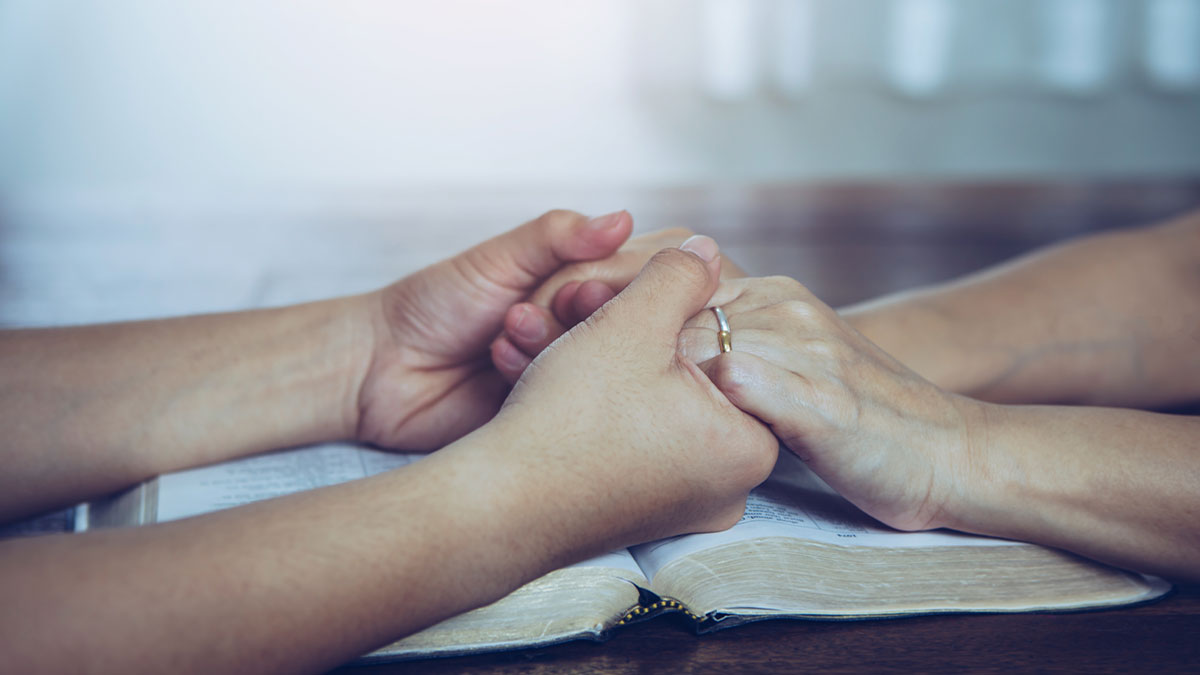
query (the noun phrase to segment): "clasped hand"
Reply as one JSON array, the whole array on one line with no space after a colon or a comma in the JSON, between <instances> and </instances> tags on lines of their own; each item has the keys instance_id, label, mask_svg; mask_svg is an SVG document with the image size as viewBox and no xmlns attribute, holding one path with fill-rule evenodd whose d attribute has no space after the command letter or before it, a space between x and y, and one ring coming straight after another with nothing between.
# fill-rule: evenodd
<instances>
[{"instance_id":1,"label":"clasped hand","mask_svg":"<svg viewBox=\"0 0 1200 675\"><path fill-rule=\"evenodd\" d=\"M767 425L780 440L845 497L882 522L899 529L916 530L948 526L947 511L973 479L972 433L984 419L979 403L939 389L875 346L799 283L784 276L760 279L734 279L725 281L704 308L686 321L676 348L685 359L698 365L728 400ZM604 292L582 291L578 282L537 291L544 304L525 304L510 311L505 340L521 351L526 364L558 336L557 326L570 324L596 308L589 301L605 296ZM733 333L733 352L720 355L713 306L722 306ZM508 364L522 361L512 358L496 365L510 380L521 375ZM518 314L526 325L523 332L511 330Z\"/></svg>"},{"instance_id":2,"label":"clasped hand","mask_svg":"<svg viewBox=\"0 0 1200 675\"><path fill-rule=\"evenodd\" d=\"M907 531L945 526L944 510L971 479L971 431L981 414L974 402L938 389L872 344L800 284L787 278L746 279L726 260L722 282L673 326L671 320L644 331L658 317L679 314L662 289L690 287L675 304L694 302L702 281L650 277L641 283L660 287L657 293L639 295L626 288L656 251L688 238L686 229L644 236L621 247L633 225L624 211L593 220L568 212L552 212L524 226L401 281L379 293L374 348L360 394L359 438L387 447L435 449L485 423L497 413L513 381L518 383L501 418L524 416L525 434L574 444L590 435L615 445L613 429L625 428L619 439L642 436L666 466L687 454L686 446L723 445L740 454L729 430L759 438L762 424L845 497L882 522ZM665 352L655 352L658 366L670 366L675 378L703 374L682 388L628 375L646 373L645 352L665 345L680 358L675 366ZM733 330L734 352L719 355L713 306L722 306ZM729 522L733 507L716 518L691 520L701 530ZM730 483L745 491L761 467L754 466ZM667 409L676 418L694 418L690 430L662 423ZM722 455L698 452L689 461L722 462ZM731 417L724 407L741 409L743 415ZM578 384L579 373L588 373L587 386Z\"/></svg>"},{"instance_id":3,"label":"clasped hand","mask_svg":"<svg viewBox=\"0 0 1200 675\"><path fill-rule=\"evenodd\" d=\"M571 262L606 258L614 253L629 236L633 224L628 212L619 212L591 219L570 211L552 211L524 225L417 272L377 292L361 296L369 328L361 378L354 407L354 435L361 441L389 448L408 450L431 450L446 445L493 418L508 392L508 384L489 359L490 342L501 332L506 312L516 303L524 300L556 271Z\"/></svg>"},{"instance_id":4,"label":"clasped hand","mask_svg":"<svg viewBox=\"0 0 1200 675\"><path fill-rule=\"evenodd\" d=\"M762 425L727 401L696 365L676 353L682 323L706 303L717 287L722 262L715 241L678 230L640 239L612 255L629 234L632 222L624 211L592 220L569 212L554 212L362 298L371 319L371 346L359 390L357 438L378 445L409 450L438 448L478 428L476 438L487 438L488 456L472 455L472 465L501 482L515 470L548 485L562 485L562 493L539 498L560 501L563 513L572 513L570 531L585 534L577 553L597 553L596 545L621 546L678 533L727 528L741 516L747 491L764 479L775 462L777 443ZM590 314L596 304L605 308L577 326L537 360L506 399L515 365L503 359L517 351L504 337L520 301L542 299L548 288L567 283L575 301L564 305ZM539 338L566 331L563 323L545 324ZM606 281L568 284L580 274L600 276ZM580 262L607 258L607 264ZM515 366L524 372L528 358Z\"/></svg>"}]
</instances>

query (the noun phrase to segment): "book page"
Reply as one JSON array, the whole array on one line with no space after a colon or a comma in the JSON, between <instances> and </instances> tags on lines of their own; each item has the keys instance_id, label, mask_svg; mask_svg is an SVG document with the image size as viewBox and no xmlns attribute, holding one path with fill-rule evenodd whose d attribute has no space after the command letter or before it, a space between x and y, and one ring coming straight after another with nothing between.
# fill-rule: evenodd
<instances>
[{"instance_id":1,"label":"book page","mask_svg":"<svg viewBox=\"0 0 1200 675\"><path fill-rule=\"evenodd\" d=\"M337 443L274 452L164 475L158 478L157 523L198 515L297 492L363 478L407 465L420 459L426 455L382 451L347 443ZM643 573L628 550L620 549L577 563L570 567L601 567L618 569L629 573L628 578L644 583Z\"/></svg>"},{"instance_id":2,"label":"book page","mask_svg":"<svg viewBox=\"0 0 1200 675\"><path fill-rule=\"evenodd\" d=\"M601 567L620 570L629 574L621 577L626 578L643 585L648 582L636 560L628 549L620 549L570 565L568 568Z\"/></svg>"},{"instance_id":3,"label":"book page","mask_svg":"<svg viewBox=\"0 0 1200 675\"><path fill-rule=\"evenodd\" d=\"M765 537L790 537L831 544L899 548L957 546L1001 546L1019 544L1015 542L942 530L925 532L901 532L888 527L870 517L838 494L786 448L781 448L777 465L766 482L750 493L742 520L724 532L687 535L652 542L631 548L633 555L648 578L652 581L656 572L669 562L698 551L729 543Z\"/></svg>"},{"instance_id":4,"label":"book page","mask_svg":"<svg viewBox=\"0 0 1200 675\"><path fill-rule=\"evenodd\" d=\"M386 452L351 444L341 443L279 451L164 475L158 478L157 523L193 516L292 493L362 478L404 466L426 455Z\"/></svg>"}]
</instances>

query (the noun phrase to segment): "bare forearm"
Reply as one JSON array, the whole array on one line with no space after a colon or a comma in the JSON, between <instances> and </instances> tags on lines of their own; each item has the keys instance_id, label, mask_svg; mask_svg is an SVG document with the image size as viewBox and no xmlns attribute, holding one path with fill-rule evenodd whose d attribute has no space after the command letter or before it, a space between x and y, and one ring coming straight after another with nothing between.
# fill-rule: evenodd
<instances>
[{"instance_id":1,"label":"bare forearm","mask_svg":"<svg viewBox=\"0 0 1200 675\"><path fill-rule=\"evenodd\" d=\"M279 309L100 326L7 332L0 337L0 414L5 432L4 447L5 471L0 479L0 521L113 490L158 473L278 447L345 437L353 432L356 398L353 382L361 377L369 347L356 319L356 298Z\"/></svg>"},{"instance_id":2,"label":"bare forearm","mask_svg":"<svg viewBox=\"0 0 1200 675\"><path fill-rule=\"evenodd\" d=\"M1031 403L1076 403L1146 407L1164 406L1200 400L1200 228L1200 213L1158 227L1096 236L1072 242L956 282L886 298L846 309L842 315L873 341L919 373L944 388L991 401Z\"/></svg>"},{"instance_id":3,"label":"bare forearm","mask_svg":"<svg viewBox=\"0 0 1200 675\"><path fill-rule=\"evenodd\" d=\"M193 519L143 528L0 543L0 594L11 609L0 620L0 649L9 668L22 672L133 671L146 672L292 672L325 670L461 611L493 601L519 585L575 557L567 537L549 529L548 501L538 499L539 481L487 463L487 449L450 448L406 468L369 479Z\"/></svg>"},{"instance_id":4,"label":"bare forearm","mask_svg":"<svg viewBox=\"0 0 1200 675\"><path fill-rule=\"evenodd\" d=\"M976 533L1035 542L1064 549L1122 567L1179 579L1200 579L1200 496L1195 487L1200 477L1200 419L1129 410L1046 406L1005 406L983 403L972 425L968 469L946 511L944 526Z\"/></svg>"},{"instance_id":5,"label":"bare forearm","mask_svg":"<svg viewBox=\"0 0 1200 675\"><path fill-rule=\"evenodd\" d=\"M100 670L252 672L325 668L453 614L486 603L551 569L620 546L686 533L728 528L743 514L747 492L765 479L775 463L778 445L768 429L723 401L697 366L679 360L675 347L685 320L700 310L717 288L719 261L714 241L701 237L656 255L626 290L607 303L605 312L543 355L490 422L424 460L388 474L220 514L136 530L0 543L0 598L24 611L0 616L0 652L15 671L73 672L84 666ZM579 371L604 374L581 384Z\"/></svg>"}]
</instances>

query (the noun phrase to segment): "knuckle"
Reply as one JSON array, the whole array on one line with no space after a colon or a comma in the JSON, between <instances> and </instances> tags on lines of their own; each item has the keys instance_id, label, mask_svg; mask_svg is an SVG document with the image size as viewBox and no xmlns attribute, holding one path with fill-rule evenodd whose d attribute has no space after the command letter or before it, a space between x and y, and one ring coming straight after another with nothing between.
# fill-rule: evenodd
<instances>
[{"instance_id":1,"label":"knuckle","mask_svg":"<svg viewBox=\"0 0 1200 675\"><path fill-rule=\"evenodd\" d=\"M734 352L723 357L714 362L712 377L714 385L732 402L737 402L743 400L749 385L749 379L746 371L738 357L738 353Z\"/></svg>"},{"instance_id":2,"label":"knuckle","mask_svg":"<svg viewBox=\"0 0 1200 675\"><path fill-rule=\"evenodd\" d=\"M552 209L539 216L537 221L545 227L552 229L568 228L585 219L583 215L573 211L564 209Z\"/></svg>"},{"instance_id":3,"label":"knuckle","mask_svg":"<svg viewBox=\"0 0 1200 675\"><path fill-rule=\"evenodd\" d=\"M782 275L777 275L766 278L766 281L771 288L789 296L802 295L807 294L807 289L798 281L790 277Z\"/></svg>"},{"instance_id":4,"label":"knuckle","mask_svg":"<svg viewBox=\"0 0 1200 675\"><path fill-rule=\"evenodd\" d=\"M714 361L710 375L713 383L729 401L736 405L744 391L744 385L735 373L735 369L730 363L731 359L724 357Z\"/></svg>"},{"instance_id":5,"label":"knuckle","mask_svg":"<svg viewBox=\"0 0 1200 675\"><path fill-rule=\"evenodd\" d=\"M855 349L840 338L829 340L829 350L832 358L841 364L849 364L858 360L859 355L856 349Z\"/></svg>"},{"instance_id":6,"label":"knuckle","mask_svg":"<svg viewBox=\"0 0 1200 675\"><path fill-rule=\"evenodd\" d=\"M833 345L828 340L821 338L814 338L807 342L805 349L809 355L825 361L830 361L835 360L835 350Z\"/></svg>"},{"instance_id":7,"label":"knuckle","mask_svg":"<svg viewBox=\"0 0 1200 675\"><path fill-rule=\"evenodd\" d=\"M835 365L839 369L849 364L856 359L855 350L841 340L835 337L821 336L809 340L804 347L805 351L811 356Z\"/></svg>"},{"instance_id":8,"label":"knuckle","mask_svg":"<svg viewBox=\"0 0 1200 675\"><path fill-rule=\"evenodd\" d=\"M820 319L820 314L819 309L807 302L802 300L791 300L779 303L776 307L781 316L780 318L789 322L796 322L808 325L816 324Z\"/></svg>"}]
</instances>

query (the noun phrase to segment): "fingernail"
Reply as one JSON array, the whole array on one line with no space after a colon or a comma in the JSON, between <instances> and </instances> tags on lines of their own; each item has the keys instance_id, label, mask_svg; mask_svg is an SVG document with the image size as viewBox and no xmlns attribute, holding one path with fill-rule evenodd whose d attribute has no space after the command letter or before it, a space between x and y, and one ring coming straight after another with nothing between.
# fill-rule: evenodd
<instances>
[{"instance_id":1,"label":"fingernail","mask_svg":"<svg viewBox=\"0 0 1200 675\"><path fill-rule=\"evenodd\" d=\"M586 224L588 228L594 230L604 230L609 229L615 226L619 223L624 210L619 211L593 218Z\"/></svg>"},{"instance_id":2,"label":"fingernail","mask_svg":"<svg viewBox=\"0 0 1200 675\"><path fill-rule=\"evenodd\" d=\"M719 251L718 245L712 238L702 235L693 235L680 245L680 249L691 252L707 262L713 260L717 255Z\"/></svg>"},{"instance_id":3,"label":"fingernail","mask_svg":"<svg viewBox=\"0 0 1200 675\"><path fill-rule=\"evenodd\" d=\"M544 322L534 315L534 312L527 307L522 307L518 309L518 316L516 321L513 325L513 331L517 336L527 341L537 341L543 339L546 333L546 327Z\"/></svg>"}]
</instances>

